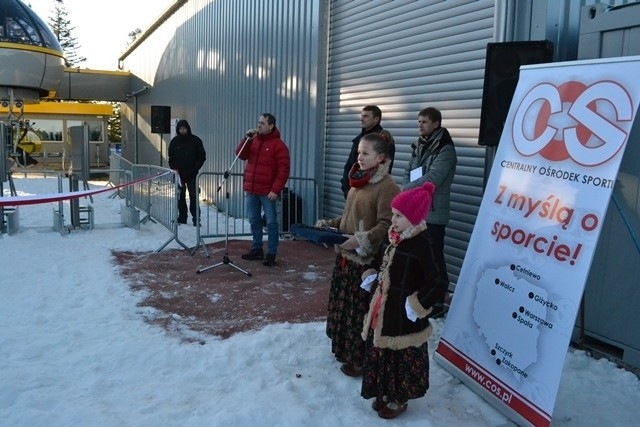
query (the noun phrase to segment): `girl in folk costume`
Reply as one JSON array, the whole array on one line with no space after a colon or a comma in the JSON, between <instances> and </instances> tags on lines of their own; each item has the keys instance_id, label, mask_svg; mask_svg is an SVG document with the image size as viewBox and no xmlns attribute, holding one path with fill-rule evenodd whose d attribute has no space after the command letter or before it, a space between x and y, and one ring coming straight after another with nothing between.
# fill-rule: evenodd
<instances>
[{"instance_id":1,"label":"girl in folk costume","mask_svg":"<svg viewBox=\"0 0 640 427\"><path fill-rule=\"evenodd\" d=\"M342 216L327 220L319 220L316 226L331 226L339 229L349 238L340 245L336 245L337 255L332 275L328 307L326 333L331 340L332 350L337 360L342 363L341 369L344 374L355 377L361 375L364 353L364 343L360 336L364 316L367 311L369 297L367 292L360 288L361 276L365 270L376 267L380 247L385 241L391 221L390 201L399 193L399 189L388 172L389 165L388 156L390 141L383 135L375 133L366 135L359 141L357 162L352 168L349 175L349 189Z\"/></svg>"},{"instance_id":2,"label":"girl in folk costume","mask_svg":"<svg viewBox=\"0 0 640 427\"><path fill-rule=\"evenodd\" d=\"M442 280L427 236L425 219L429 210L435 186L428 181L421 187L401 192L391 201L392 223L388 233L390 243L384 252L379 274L374 270L365 271L362 286L365 290L373 285L373 295L363 324L362 339L366 340L366 344L361 395L366 399L375 398L372 406L381 418L394 418L406 410L408 400L424 396L429 386L429 357L427 343L431 330L428 318L435 304L442 298L447 289L447 284Z\"/></svg>"}]
</instances>

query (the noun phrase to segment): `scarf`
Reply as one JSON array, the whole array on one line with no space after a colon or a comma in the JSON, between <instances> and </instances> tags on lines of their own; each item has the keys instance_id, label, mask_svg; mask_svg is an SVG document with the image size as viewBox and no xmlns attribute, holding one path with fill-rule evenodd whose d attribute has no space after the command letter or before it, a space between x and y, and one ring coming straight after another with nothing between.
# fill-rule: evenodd
<instances>
[{"instance_id":1,"label":"scarf","mask_svg":"<svg viewBox=\"0 0 640 427\"><path fill-rule=\"evenodd\" d=\"M360 188L367 184L369 181L377 171L379 167L375 167L364 171L360 169L360 165L356 162L352 167L349 173L349 186L351 187Z\"/></svg>"},{"instance_id":2,"label":"scarf","mask_svg":"<svg viewBox=\"0 0 640 427\"><path fill-rule=\"evenodd\" d=\"M427 228L425 220L410 226L400 233L399 233L391 228L389 228L388 233L390 244L393 246L397 246L401 241L412 238L419 234Z\"/></svg>"},{"instance_id":3,"label":"scarf","mask_svg":"<svg viewBox=\"0 0 640 427\"><path fill-rule=\"evenodd\" d=\"M434 149L436 145L440 142L444 133L444 128L441 127L436 130L430 135L426 137L420 136L419 139L419 143L428 146L428 150L430 151Z\"/></svg>"}]
</instances>

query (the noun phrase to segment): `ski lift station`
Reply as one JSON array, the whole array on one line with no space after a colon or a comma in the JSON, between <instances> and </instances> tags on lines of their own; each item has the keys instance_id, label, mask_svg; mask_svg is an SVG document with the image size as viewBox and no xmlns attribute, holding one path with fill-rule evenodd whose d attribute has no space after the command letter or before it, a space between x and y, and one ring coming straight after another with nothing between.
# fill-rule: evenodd
<instances>
[{"instance_id":1,"label":"ski lift station","mask_svg":"<svg viewBox=\"0 0 640 427\"><path fill-rule=\"evenodd\" d=\"M125 99L124 95L129 79L129 73L114 71L97 71L65 68L63 50L49 27L30 8L20 1L1 1L0 7L0 114L3 118L7 133L6 137L20 140L14 144L28 155L40 162L65 169L70 150L69 127L87 125L89 129L90 147L89 159L92 167L107 167L109 162L109 145L107 129L107 121L113 110L112 105L106 102L98 103L93 101L120 101Z\"/></svg>"},{"instance_id":2,"label":"ski lift station","mask_svg":"<svg viewBox=\"0 0 640 427\"><path fill-rule=\"evenodd\" d=\"M445 255L454 292L509 104L520 65L640 55L640 3L631 1L549 0L304 0L239 1L235 0L176 0L122 53L114 70L101 71L64 68L63 52L44 22L19 0L0 1L0 112L6 132L17 134L27 119L32 133L23 149L56 162L65 153L67 129L80 123L88 125L91 142L96 144L90 156L92 164L102 166L109 155L105 120L112 111L82 101L119 101L122 107L122 158L136 164L167 165L167 147L179 118L188 120L194 132L204 141L208 157L203 170L224 172L233 159L236 145L264 111L273 113L291 155L291 177L313 181L317 187L317 200L302 199L305 223L340 215L345 202L339 183L352 140L360 131L359 115L364 105L375 104L383 110L381 123L395 138L396 154L392 175L400 183L417 135L417 112L430 105L438 108L457 148L458 161L452 192L452 213L446 232ZM640 315L634 303L640 299L639 197L640 183L638 132L634 131L624 156L592 264L573 340L632 366L640 367ZM242 187L231 188L231 200L241 204Z\"/></svg>"}]
</instances>

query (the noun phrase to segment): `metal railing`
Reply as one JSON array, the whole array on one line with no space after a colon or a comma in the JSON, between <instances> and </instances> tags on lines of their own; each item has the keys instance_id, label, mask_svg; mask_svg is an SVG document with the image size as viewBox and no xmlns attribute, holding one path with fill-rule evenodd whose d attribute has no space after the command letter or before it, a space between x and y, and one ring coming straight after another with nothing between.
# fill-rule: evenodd
<instances>
[{"instance_id":1,"label":"metal railing","mask_svg":"<svg viewBox=\"0 0 640 427\"><path fill-rule=\"evenodd\" d=\"M109 180L112 184L118 185L151 176L159 176L148 181L128 186L117 191L125 198L127 207L141 211L146 214L140 222L151 221L161 224L172 233L172 237L156 251L162 250L172 239L188 250L189 248L179 240L177 220L178 215L177 200L180 188L174 173L161 175L171 169L148 165L135 165L112 152ZM208 257L204 239L227 237L251 236L251 232L246 213L245 198L243 188L243 175L238 173L230 173L225 180L225 173L217 172L202 172L198 175L196 185L199 191L199 220L196 228L197 244L191 250L192 255L201 245ZM314 224L318 216L318 198L316 181L310 178L290 177L278 200L277 209L280 237L285 238L292 238L291 225L297 223Z\"/></svg>"},{"instance_id":2,"label":"metal railing","mask_svg":"<svg viewBox=\"0 0 640 427\"><path fill-rule=\"evenodd\" d=\"M192 249L179 239L177 219L178 215L177 199L180 189L176 176L170 169L152 165L136 165L112 152L110 160L109 182L116 186L136 181L148 177L154 178L118 189L117 194L125 199L126 208L138 210L146 214L140 221L141 224L150 221L161 225L171 232L172 236L155 251L158 252L174 240L188 251Z\"/></svg>"},{"instance_id":3,"label":"metal railing","mask_svg":"<svg viewBox=\"0 0 640 427\"><path fill-rule=\"evenodd\" d=\"M201 172L197 178L197 185L201 193L201 199L208 209L201 211L201 225L198 229L197 234L198 243L193 252L202 246L208 258L204 239L211 238L247 236L251 235L250 225L247 218L245 199L243 188L243 175L238 173L230 173L225 180L225 173L213 172ZM291 225L298 223L314 224L318 216L317 184L314 179L308 178L290 177L281 193L276 206L279 226L279 233L282 238L292 238Z\"/></svg>"}]
</instances>

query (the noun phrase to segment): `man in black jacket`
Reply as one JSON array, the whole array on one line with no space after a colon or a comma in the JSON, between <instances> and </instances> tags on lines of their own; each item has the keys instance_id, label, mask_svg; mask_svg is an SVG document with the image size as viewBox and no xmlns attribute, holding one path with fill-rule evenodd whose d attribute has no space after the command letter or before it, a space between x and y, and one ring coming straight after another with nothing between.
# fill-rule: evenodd
<instances>
[{"instance_id":1,"label":"man in black jacket","mask_svg":"<svg viewBox=\"0 0 640 427\"><path fill-rule=\"evenodd\" d=\"M176 170L180 176L181 184L181 190L179 194L178 205L178 224L186 224L187 219L186 190L188 190L190 202L189 206L189 210L192 216L193 226L197 225L198 194L196 186L196 179L199 171L206 159L206 153L201 139L195 135L192 134L190 126L186 120L179 120L176 126L176 135L171 141L168 150L169 165L171 169Z\"/></svg>"},{"instance_id":2,"label":"man in black jacket","mask_svg":"<svg viewBox=\"0 0 640 427\"><path fill-rule=\"evenodd\" d=\"M389 139L390 152L386 153L390 161L388 174L391 174L395 152L395 147L394 140L390 133L384 129L380 124L382 112L378 106L374 105L366 105L362 110L360 117L362 132L352 140L352 145L350 153L344 167L343 176L341 180L341 188L346 199L348 193L350 188L349 183L349 173L354 164L357 162L359 141L364 135L372 133L380 133Z\"/></svg>"}]
</instances>

